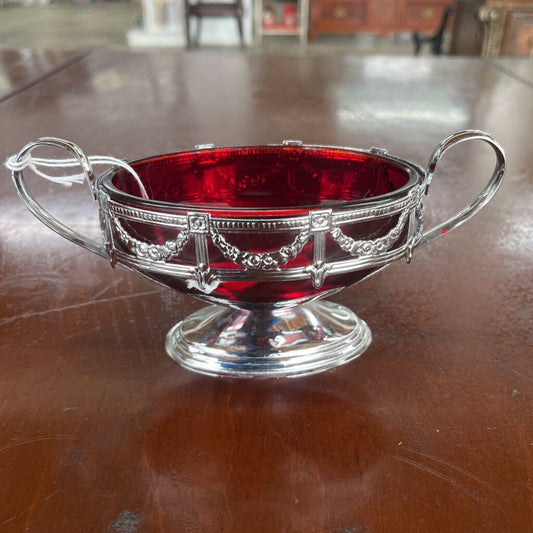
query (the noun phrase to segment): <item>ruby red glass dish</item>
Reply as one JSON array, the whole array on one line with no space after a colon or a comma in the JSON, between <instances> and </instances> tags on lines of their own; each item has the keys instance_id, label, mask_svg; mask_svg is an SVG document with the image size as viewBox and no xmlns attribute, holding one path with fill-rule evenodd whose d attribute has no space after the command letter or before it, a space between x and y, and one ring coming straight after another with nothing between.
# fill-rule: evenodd
<instances>
[{"instance_id":1,"label":"ruby red glass dish","mask_svg":"<svg viewBox=\"0 0 533 533\"><path fill-rule=\"evenodd\" d=\"M296 140L277 145L218 148L205 144L193 150L137 160L127 164L120 160L99 176L95 175L91 163L101 163L103 158L87 157L75 144L60 139L42 138L26 146L12 163L14 184L29 209L43 222L64 237L118 264L164 285L209 302L209 306L181 320L167 334L166 349L170 356L190 370L216 376L247 377L303 376L336 367L361 355L372 342L369 326L348 308L322 299L361 280L401 258L410 260L415 249L441 236L472 217L489 201L500 185L505 167L504 151L487 133L471 130L452 135L439 144L431 156L426 170L405 160L389 155L385 149L366 150L306 145ZM54 218L32 196L23 177L23 168L43 162L32 158L31 151L44 145L65 148L81 165L99 207L103 243L93 242ZM481 140L491 145L496 155L496 165L487 185L467 207L448 220L429 230L424 229L423 197L427 192L438 162L450 147L468 140Z\"/></svg>"}]
</instances>

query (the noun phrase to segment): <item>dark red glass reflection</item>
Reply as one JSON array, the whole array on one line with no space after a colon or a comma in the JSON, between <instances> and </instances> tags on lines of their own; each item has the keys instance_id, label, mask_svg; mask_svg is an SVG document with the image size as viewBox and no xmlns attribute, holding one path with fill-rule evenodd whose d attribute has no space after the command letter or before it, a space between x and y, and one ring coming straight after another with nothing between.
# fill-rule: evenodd
<instances>
[{"instance_id":1,"label":"dark red glass reflection","mask_svg":"<svg viewBox=\"0 0 533 533\"><path fill-rule=\"evenodd\" d=\"M408 174L404 169L386 160L370 155L345 150L303 147L259 147L255 148L209 150L156 157L138 162L134 165L142 180L150 199L193 206L254 208L320 206L341 201L354 201L383 195L394 191L407 184ZM118 171L113 180L113 184L122 191L139 196L139 188L126 171Z\"/></svg>"}]
</instances>

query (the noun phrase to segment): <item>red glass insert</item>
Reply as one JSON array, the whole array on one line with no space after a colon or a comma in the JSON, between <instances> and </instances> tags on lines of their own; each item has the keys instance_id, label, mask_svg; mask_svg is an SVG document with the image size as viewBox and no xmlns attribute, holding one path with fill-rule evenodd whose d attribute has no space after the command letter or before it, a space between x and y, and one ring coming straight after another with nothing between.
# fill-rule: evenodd
<instances>
[{"instance_id":1,"label":"red glass insert","mask_svg":"<svg viewBox=\"0 0 533 533\"><path fill-rule=\"evenodd\" d=\"M134 168L139 174L150 199L195 207L263 209L267 208L312 207L318 208L342 201L352 201L376 197L395 191L407 184L409 176L406 170L390 161L368 154L339 149L304 147L265 147L217 149L181 153L150 158L134 163ZM140 197L139 187L127 172L120 169L111 180L115 187L122 191Z\"/></svg>"}]
</instances>

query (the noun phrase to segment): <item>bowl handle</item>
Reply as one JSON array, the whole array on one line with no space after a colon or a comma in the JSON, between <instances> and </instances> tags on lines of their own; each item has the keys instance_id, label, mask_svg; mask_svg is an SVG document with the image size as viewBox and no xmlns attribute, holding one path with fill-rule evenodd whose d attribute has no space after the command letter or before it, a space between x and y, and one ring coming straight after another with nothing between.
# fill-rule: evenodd
<instances>
[{"instance_id":1,"label":"bowl handle","mask_svg":"<svg viewBox=\"0 0 533 533\"><path fill-rule=\"evenodd\" d=\"M431 156L426 170L425 181L425 194L427 194L438 162L447 150L456 145L469 140L480 140L488 143L494 149L496 156L496 165L487 185L471 203L451 218L427 231L423 234L419 245L424 245L442 236L467 221L483 208L488 203L500 186L505 172L505 155L503 149L496 140L486 133L475 130L465 130L452 135L441 142L435 149Z\"/></svg>"},{"instance_id":2,"label":"bowl handle","mask_svg":"<svg viewBox=\"0 0 533 533\"><path fill-rule=\"evenodd\" d=\"M12 176L14 183L20 197L31 212L44 224L63 237L76 244L109 260L109 255L103 245L86 237L59 221L44 209L35 199L31 193L23 177L22 169L13 170ZM62 148L75 157L81 166L94 198L96 199L94 187L95 176L90 162L87 157L77 145L69 141L56 138L44 137L29 143L21 150L15 160L14 165L23 163L25 159L29 157L32 151L39 146L50 146Z\"/></svg>"}]
</instances>

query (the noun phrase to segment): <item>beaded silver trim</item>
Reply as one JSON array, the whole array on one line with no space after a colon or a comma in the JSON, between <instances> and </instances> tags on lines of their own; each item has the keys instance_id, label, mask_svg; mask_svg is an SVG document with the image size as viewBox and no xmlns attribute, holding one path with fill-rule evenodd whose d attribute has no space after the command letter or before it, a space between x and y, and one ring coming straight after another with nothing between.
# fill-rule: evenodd
<instances>
[{"instance_id":1,"label":"beaded silver trim","mask_svg":"<svg viewBox=\"0 0 533 533\"><path fill-rule=\"evenodd\" d=\"M262 219L240 218L228 218L212 216L211 225L220 232L229 233L247 232L251 231L258 232L282 232L305 229L309 228L309 215L304 215L280 218L275 216L266 216ZM401 212L405 209L412 207L413 197L420 195L420 187L414 187L407 196L399 199L384 201L371 207L363 207L347 210L332 210L332 223L338 225L389 216ZM113 200L109 200L108 207L110 213L125 219L179 229L187 229L188 225L187 215L163 213L150 210L125 206Z\"/></svg>"}]
</instances>

